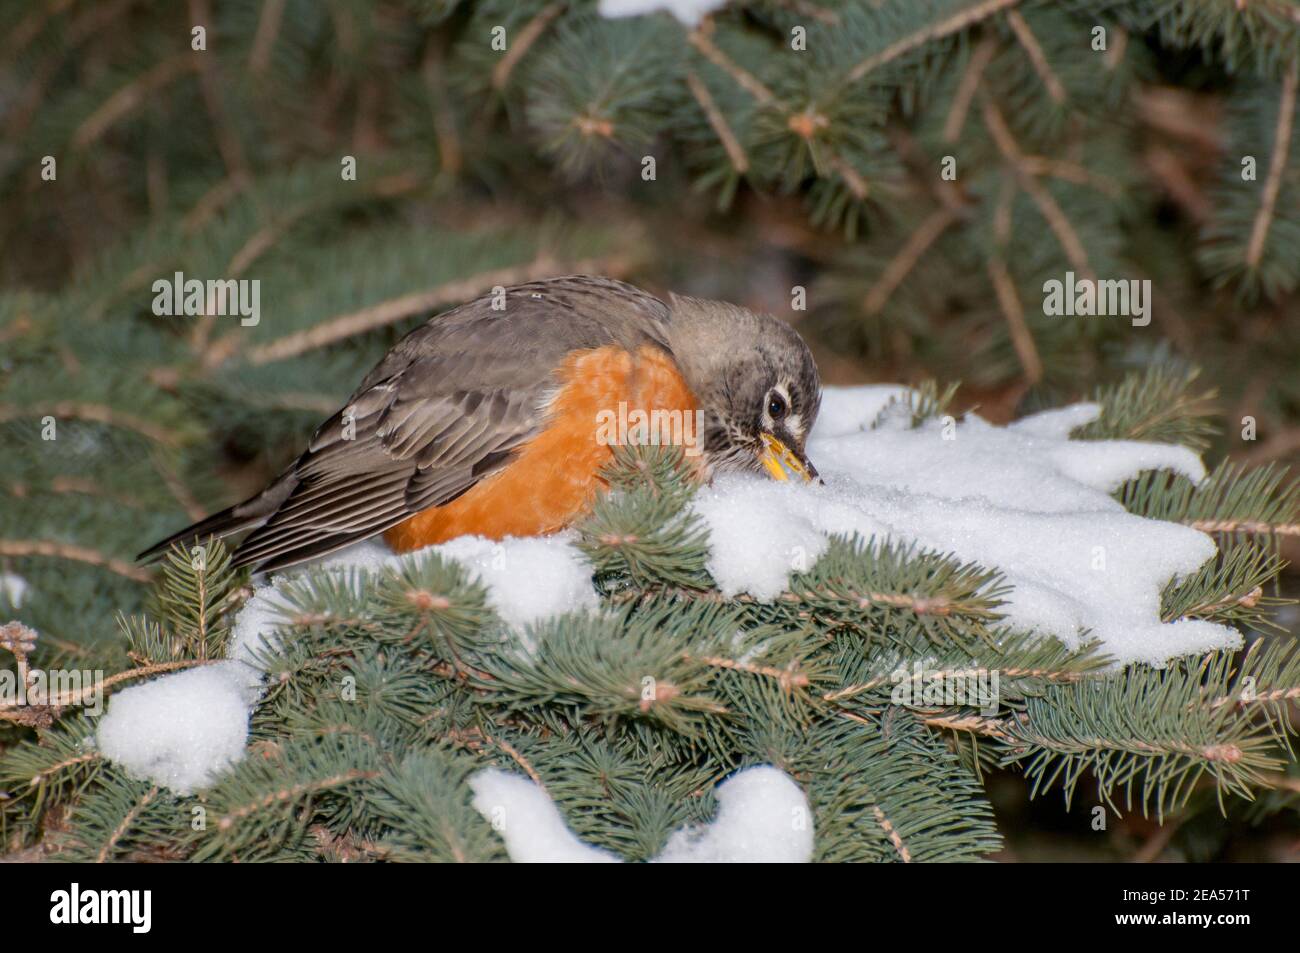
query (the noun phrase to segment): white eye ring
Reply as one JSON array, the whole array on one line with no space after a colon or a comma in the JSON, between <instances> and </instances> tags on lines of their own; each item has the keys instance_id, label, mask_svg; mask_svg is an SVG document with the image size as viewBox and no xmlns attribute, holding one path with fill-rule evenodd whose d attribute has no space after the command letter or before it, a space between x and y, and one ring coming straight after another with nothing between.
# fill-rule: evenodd
<instances>
[{"instance_id":1,"label":"white eye ring","mask_svg":"<svg viewBox=\"0 0 1300 953\"><path fill-rule=\"evenodd\" d=\"M771 428L779 420L786 419L793 409L788 390L785 382L780 382L771 388L765 396L764 404L762 412L762 419L765 426ZM773 405L779 402L780 406L773 411Z\"/></svg>"}]
</instances>

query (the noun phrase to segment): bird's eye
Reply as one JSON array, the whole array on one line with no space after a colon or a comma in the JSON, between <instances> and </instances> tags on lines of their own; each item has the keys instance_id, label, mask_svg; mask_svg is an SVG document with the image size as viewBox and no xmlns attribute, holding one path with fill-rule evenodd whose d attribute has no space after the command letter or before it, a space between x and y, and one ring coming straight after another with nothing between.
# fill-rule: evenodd
<instances>
[{"instance_id":1,"label":"bird's eye","mask_svg":"<svg viewBox=\"0 0 1300 953\"><path fill-rule=\"evenodd\" d=\"M785 400L779 395L773 393L770 397L767 409L770 416L774 420L780 419L785 415L787 408Z\"/></svg>"}]
</instances>

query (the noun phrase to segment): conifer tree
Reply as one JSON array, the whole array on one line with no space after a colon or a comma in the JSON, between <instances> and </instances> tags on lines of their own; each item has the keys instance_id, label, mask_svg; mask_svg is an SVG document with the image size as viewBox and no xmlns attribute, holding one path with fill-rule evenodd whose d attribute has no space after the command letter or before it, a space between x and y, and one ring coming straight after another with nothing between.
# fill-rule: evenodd
<instances>
[{"instance_id":1,"label":"conifer tree","mask_svg":"<svg viewBox=\"0 0 1300 953\"><path fill-rule=\"evenodd\" d=\"M577 529L601 608L537 623L521 656L483 586L453 561L428 555L399 572L308 573L289 581L246 756L207 787L185 794L134 776L96 750L96 724L75 691L23 706L0 701L0 849L83 859L503 860L505 842L473 804L474 773L497 766L539 782L580 839L633 861L657 857L674 832L715 816L717 784L749 765L776 765L806 794L819 861L983 859L1003 845L984 782L995 771L1021 774L1031 794L1090 803L1190 829L1201 816L1295 824L1300 775L1291 742L1300 663L1283 615L1288 548L1300 533L1300 488L1284 466L1300 449L1300 324L1291 315L1300 271L1300 157L1296 127L1300 18L1293 3L1186 0L732 0L687 23L664 12L613 19L596 2L553 0L227 0L0 3L0 542L0 658L8 672L103 669L108 693L225 659L233 623L254 592L219 542L144 568L132 558L145 544L246 495L289 460L389 345L428 317L504 284L583 272L745 303L790 319L813 344L828 382L901 381L915 386L903 413L912 428L974 408L998 422L1088 397L1102 409L1073 439L1154 441L1189 447L1212 466L1205 481L1147 470L1113 494L1126 511L1210 533L1219 555L1162 593L1161 618L1216 620L1243 631L1245 647L1115 668L1096 645L1075 646L1003 624L1008 586L996 569L886 539L840 536L773 601L724 593L708 570L711 543L679 455L643 447L621 450L607 475L611 490ZM892 673L918 659L939 673L1000 672L997 708L897 701ZM1143 311L1121 317L1045 313L1046 285L1067 277L1151 282ZM174 275L260 283L260 313L222 316L206 296L192 314L154 301Z\"/></svg>"}]
</instances>

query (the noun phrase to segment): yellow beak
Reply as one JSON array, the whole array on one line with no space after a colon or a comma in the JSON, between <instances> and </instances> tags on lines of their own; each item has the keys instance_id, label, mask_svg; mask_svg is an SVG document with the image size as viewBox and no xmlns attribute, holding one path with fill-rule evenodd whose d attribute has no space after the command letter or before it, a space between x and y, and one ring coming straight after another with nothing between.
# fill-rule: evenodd
<instances>
[{"instance_id":1,"label":"yellow beak","mask_svg":"<svg viewBox=\"0 0 1300 953\"><path fill-rule=\"evenodd\" d=\"M765 448L760 458L762 464L772 478L781 481L789 481L789 473L792 472L807 481L813 480L814 475L792 451L781 441L771 434L765 432L760 435Z\"/></svg>"}]
</instances>

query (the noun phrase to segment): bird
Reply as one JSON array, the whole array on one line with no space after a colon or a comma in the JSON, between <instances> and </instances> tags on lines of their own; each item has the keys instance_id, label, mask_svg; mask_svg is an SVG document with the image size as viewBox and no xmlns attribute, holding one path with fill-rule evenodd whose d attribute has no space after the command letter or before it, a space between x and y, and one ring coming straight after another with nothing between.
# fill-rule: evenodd
<instances>
[{"instance_id":1,"label":"bird","mask_svg":"<svg viewBox=\"0 0 1300 953\"><path fill-rule=\"evenodd\" d=\"M469 534L498 539L556 533L584 516L605 486L602 476L620 432L608 433L612 414L637 422L635 443L681 437L697 479L708 482L718 473L749 472L780 480L819 480L804 448L821 404L821 381L811 352L794 327L776 318L725 302L671 294L665 300L620 280L584 274L535 280L491 292L431 318L398 341L363 379L340 409L316 429L304 451L260 493L184 529L141 552L139 560L154 561L170 549L251 530L233 551L232 564L265 573L314 559L381 534L395 552L407 552ZM664 434L676 421L698 422Z\"/></svg>"}]
</instances>

